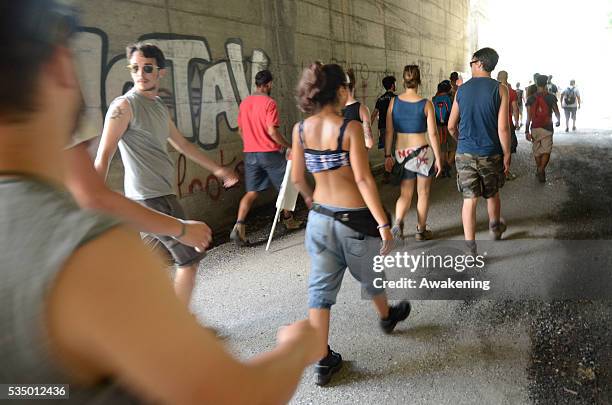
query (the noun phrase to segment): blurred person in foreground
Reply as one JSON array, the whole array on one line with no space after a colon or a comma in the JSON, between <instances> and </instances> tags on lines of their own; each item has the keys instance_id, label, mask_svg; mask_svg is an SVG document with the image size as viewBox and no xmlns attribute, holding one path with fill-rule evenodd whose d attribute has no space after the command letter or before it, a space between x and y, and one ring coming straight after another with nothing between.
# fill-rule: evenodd
<instances>
[{"instance_id":1,"label":"blurred person in foreground","mask_svg":"<svg viewBox=\"0 0 612 405\"><path fill-rule=\"evenodd\" d=\"M144 247L135 233L107 217L80 210L64 188L63 150L76 126L81 97L74 64L68 43L77 25L74 11L51 0L0 0L0 73L2 80L0 91L0 381L13 384L54 383L70 384L70 399L58 403L102 403L114 405L141 401L180 404L205 403L281 403L289 401L305 367L326 354L316 345L315 332L306 320L280 330L276 349L242 363L228 353L211 332L199 326L175 295L160 261Z\"/></svg>"}]
</instances>

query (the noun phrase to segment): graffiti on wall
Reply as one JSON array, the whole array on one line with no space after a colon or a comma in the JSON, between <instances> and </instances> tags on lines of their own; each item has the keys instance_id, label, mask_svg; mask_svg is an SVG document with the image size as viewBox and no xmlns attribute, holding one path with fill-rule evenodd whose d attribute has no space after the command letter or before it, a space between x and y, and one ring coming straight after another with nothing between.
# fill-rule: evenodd
<instances>
[{"instance_id":1,"label":"graffiti on wall","mask_svg":"<svg viewBox=\"0 0 612 405\"><path fill-rule=\"evenodd\" d=\"M214 60L205 37L159 33L151 33L140 36L139 40L150 42L162 48L168 63L168 73L161 83L160 96L168 106L178 128L187 139L206 150L220 150L216 161L223 160L223 152L220 148L220 132L224 124L231 131L236 131L239 103L256 89L254 77L257 72L268 67L271 61L262 49L254 49L250 55L244 56L242 40L230 37L224 44L225 55ZM127 63L125 54L109 55L109 44L108 35L98 28L82 27L75 41L74 46L88 117L97 128L102 128L105 113L112 100L125 92L132 84L126 67ZM221 186L213 175L203 181L194 178L188 186L188 192L206 191L213 200L219 199ZM179 193L184 182L187 165L183 157L178 160L178 177ZM233 157L227 164L234 164L237 158Z\"/></svg>"},{"instance_id":2,"label":"graffiti on wall","mask_svg":"<svg viewBox=\"0 0 612 405\"><path fill-rule=\"evenodd\" d=\"M351 68L355 74L357 86L355 97L364 103L373 102L383 91L381 85L382 80L385 76L392 75L396 76L399 80L399 87L401 90L401 79L402 71L396 72L374 70L365 62L350 62L332 57L329 63L338 64L346 69ZM409 64L416 64L420 67L421 73L422 83L420 91L425 96L434 94L438 83L448 77L441 67L437 74L434 74L431 60L421 58L417 60L409 62ZM369 82L374 84L373 93L368 92ZM302 68L308 66L306 62L301 63Z\"/></svg>"}]
</instances>

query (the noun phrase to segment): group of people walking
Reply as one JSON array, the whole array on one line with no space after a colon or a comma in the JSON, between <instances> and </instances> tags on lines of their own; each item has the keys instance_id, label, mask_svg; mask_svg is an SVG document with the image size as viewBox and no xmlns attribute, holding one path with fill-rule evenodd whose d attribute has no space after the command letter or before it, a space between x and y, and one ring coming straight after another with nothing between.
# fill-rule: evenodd
<instances>
[{"instance_id":1,"label":"group of people walking","mask_svg":"<svg viewBox=\"0 0 612 405\"><path fill-rule=\"evenodd\" d=\"M404 221L416 189L416 240L428 240L434 235L427 225L432 177L450 174L452 164L456 164L458 188L463 197L462 218L465 238L472 254L476 252L476 207L480 196L487 201L491 237L499 240L506 229L499 194L510 168L512 148L509 114L512 108L507 85L490 77L499 57L491 47L476 51L470 62L472 78L464 84L456 73L440 84L433 101L420 95L421 75L418 65L405 66L402 77L405 90L397 96L394 77L382 80L386 91L372 113L355 99L355 75L336 64L313 63L302 72L296 92L297 104L306 117L294 125L290 142L280 134L278 109L271 95L273 76L267 69L255 75L256 92L242 101L237 122L244 145L246 193L241 200L230 238L239 245L248 244L245 221L257 194L272 185L279 189L286 169L286 152L293 158L291 178L310 210L304 243L312 261L308 284L308 318L280 329L275 349L243 362L230 355L211 330L201 327L188 310L198 268L213 235L206 223L187 220L173 189L174 166L167 150L167 143L232 187L240 180L233 171L209 158L179 133L159 95L160 83L168 64L160 47L140 42L126 47L127 67L135 87L113 101L108 110L94 162L87 153L87 143L100 132L79 121L83 101L69 45L78 21L73 10L53 0L25 0L2 3L0 42L7 45L0 67L0 204L0 256L2 260L0 291L0 380L23 383L71 382L70 399L77 403L131 403L135 398L155 402L184 403L280 403L289 401L306 366L315 364L316 384L327 385L342 365L342 356L329 346L330 314L347 268L372 300L383 333L390 333L411 314L410 302L389 303L384 290L374 285L373 257L390 253L394 239L404 236ZM378 118L378 147L385 151L385 169L398 175L400 190L393 217L384 209L369 165L368 150L375 144L370 124ZM104 183L112 156L119 147L124 168L124 196L109 190ZM548 146L539 113L527 116L526 132L541 149L538 170L546 166ZM172 290L162 264L132 231L139 230L148 244L162 244L170 253L177 269ZM536 94L527 99L527 106L553 102L543 91L544 82L538 77ZM282 216L288 228L300 227L289 211ZM314 178L314 189L306 176L307 170Z\"/></svg>"}]
</instances>

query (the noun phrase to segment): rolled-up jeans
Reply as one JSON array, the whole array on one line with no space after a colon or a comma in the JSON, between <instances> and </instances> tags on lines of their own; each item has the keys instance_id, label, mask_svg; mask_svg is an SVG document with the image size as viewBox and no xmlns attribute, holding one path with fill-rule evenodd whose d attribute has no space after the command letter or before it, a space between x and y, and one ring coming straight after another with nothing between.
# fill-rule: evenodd
<instances>
[{"instance_id":1,"label":"rolled-up jeans","mask_svg":"<svg viewBox=\"0 0 612 405\"><path fill-rule=\"evenodd\" d=\"M306 231L305 245L311 259L311 269L309 277L309 297L308 302L309 308L328 309L335 304L345 271L347 267L354 278L361 283L362 290L370 297L384 293L384 288L378 288L374 286L374 279L385 279L384 272L374 272L373 267L374 257L379 254L381 239L376 237L368 236L352 229L331 217L314 211L310 211ZM334 211L347 211L360 209L343 208L324 205L328 209Z\"/></svg>"}]
</instances>

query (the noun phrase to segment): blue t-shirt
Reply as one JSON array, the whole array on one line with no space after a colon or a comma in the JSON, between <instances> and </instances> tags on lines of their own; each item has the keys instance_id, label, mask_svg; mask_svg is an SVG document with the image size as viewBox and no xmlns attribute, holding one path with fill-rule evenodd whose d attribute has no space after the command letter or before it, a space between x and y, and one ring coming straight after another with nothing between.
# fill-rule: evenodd
<instances>
[{"instance_id":1,"label":"blue t-shirt","mask_svg":"<svg viewBox=\"0 0 612 405\"><path fill-rule=\"evenodd\" d=\"M457 153L467 153L482 156L491 156L503 153L498 132L498 115L501 102L499 91L499 81L486 77L477 77L469 80L458 88L456 98L459 105L460 119Z\"/></svg>"}]
</instances>

